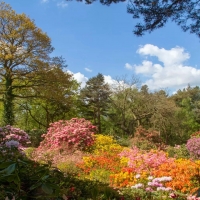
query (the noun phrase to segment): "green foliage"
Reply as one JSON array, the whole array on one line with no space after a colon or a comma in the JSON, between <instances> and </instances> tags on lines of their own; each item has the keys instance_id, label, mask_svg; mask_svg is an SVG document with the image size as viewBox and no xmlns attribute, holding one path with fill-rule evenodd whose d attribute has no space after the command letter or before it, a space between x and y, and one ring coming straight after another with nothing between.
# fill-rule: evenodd
<instances>
[{"instance_id":1,"label":"green foliage","mask_svg":"<svg viewBox=\"0 0 200 200\"><path fill-rule=\"evenodd\" d=\"M40 71L41 73L41 64L44 70L46 63L44 62L48 60L49 56L53 49L51 45L51 41L49 37L38 28L36 27L35 22L31 20L24 14L16 14L8 4L1 2L0 5L0 36L1 40L0 55L0 68L2 73L0 74L1 86L1 92L0 94L2 98L4 106L4 122L6 126L8 124L13 125L14 121L14 99L18 97L23 97L27 96L27 89L33 88L34 83L32 82L38 83L35 78L36 74Z\"/></svg>"},{"instance_id":2,"label":"green foliage","mask_svg":"<svg viewBox=\"0 0 200 200\"><path fill-rule=\"evenodd\" d=\"M69 188L67 195L64 196L66 196L70 199L81 200L119 200L121 199L121 195L114 189L110 187L106 184L102 184L101 182L95 181L91 181L87 179L82 180L78 178L75 178L68 175L66 183L67 188Z\"/></svg>"},{"instance_id":3,"label":"green foliage","mask_svg":"<svg viewBox=\"0 0 200 200\"><path fill-rule=\"evenodd\" d=\"M45 131L41 129L33 129L29 131L27 131L27 132L30 137L31 145L33 147L38 147L40 143L43 139L41 136L45 133Z\"/></svg>"},{"instance_id":4,"label":"green foliage","mask_svg":"<svg viewBox=\"0 0 200 200\"><path fill-rule=\"evenodd\" d=\"M142 150L149 150L153 149L162 148L163 144L161 136L160 136L158 131L152 130L147 130L141 126L139 126L136 130L135 134L131 141L132 141L132 145L137 147Z\"/></svg>"},{"instance_id":5,"label":"green foliage","mask_svg":"<svg viewBox=\"0 0 200 200\"><path fill-rule=\"evenodd\" d=\"M67 175L76 176L79 174L80 170L76 165L74 162L67 161L65 162L61 162L57 164L57 168L59 169Z\"/></svg>"},{"instance_id":6,"label":"green foliage","mask_svg":"<svg viewBox=\"0 0 200 200\"><path fill-rule=\"evenodd\" d=\"M24 152L28 159L33 159L34 158L34 154L35 148L33 147L28 147L30 148L26 148L24 151Z\"/></svg>"},{"instance_id":7,"label":"green foliage","mask_svg":"<svg viewBox=\"0 0 200 200\"><path fill-rule=\"evenodd\" d=\"M130 147L132 142L131 143L131 138L129 137L123 136L125 137L115 137L117 142L120 146L126 147Z\"/></svg>"},{"instance_id":8,"label":"green foliage","mask_svg":"<svg viewBox=\"0 0 200 200\"><path fill-rule=\"evenodd\" d=\"M167 154L168 152L169 157L173 157L178 159L181 158L185 159L189 159L190 157L189 151L187 149L185 144L181 144L183 145L168 146L166 149Z\"/></svg>"},{"instance_id":9,"label":"green foliage","mask_svg":"<svg viewBox=\"0 0 200 200\"><path fill-rule=\"evenodd\" d=\"M108 170L101 168L103 169L95 169L91 171L88 178L94 181L98 181L102 183L107 184L109 183L109 177L111 174L112 173Z\"/></svg>"},{"instance_id":10,"label":"green foliage","mask_svg":"<svg viewBox=\"0 0 200 200\"><path fill-rule=\"evenodd\" d=\"M18 152L15 152L16 158L15 160L11 160L4 158L6 157L1 157L0 162L0 181L1 189L0 196L5 198L6 196L10 198L14 197L17 199L42 199L40 200L56 197L62 196L62 189L63 191L62 185L64 181L64 177L62 173L57 170L51 169L50 171L49 166L45 165L41 165L37 163L19 155L17 156Z\"/></svg>"},{"instance_id":11,"label":"green foliage","mask_svg":"<svg viewBox=\"0 0 200 200\"><path fill-rule=\"evenodd\" d=\"M100 73L96 76L91 78L86 82L86 86L81 90L80 95L80 99L82 106L82 112L84 113L84 117L87 119L92 121L94 125L98 126L98 132L102 134L102 116L107 116L106 112L108 108L109 98L109 97L111 93L109 86L104 80L104 76Z\"/></svg>"}]
</instances>

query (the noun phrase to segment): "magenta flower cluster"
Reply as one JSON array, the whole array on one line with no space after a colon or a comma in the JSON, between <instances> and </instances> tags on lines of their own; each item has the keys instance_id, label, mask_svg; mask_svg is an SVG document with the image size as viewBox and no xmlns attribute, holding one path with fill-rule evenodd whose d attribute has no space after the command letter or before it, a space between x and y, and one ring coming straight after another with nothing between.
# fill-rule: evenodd
<instances>
[{"instance_id":1,"label":"magenta flower cluster","mask_svg":"<svg viewBox=\"0 0 200 200\"><path fill-rule=\"evenodd\" d=\"M30 143L30 138L28 134L24 131L18 128L15 128L9 125L8 125L4 127L0 127L0 146L3 147L5 146L9 148L13 147L22 148L26 146L27 146L28 143Z\"/></svg>"},{"instance_id":2,"label":"magenta flower cluster","mask_svg":"<svg viewBox=\"0 0 200 200\"><path fill-rule=\"evenodd\" d=\"M83 150L84 149L91 146L94 142L94 138L93 136L96 129L96 126L92 125L93 124L89 121L88 121L83 118L74 118L70 120L61 120L57 122L50 124L50 126L47 133L43 135L44 139L40 144L39 150L40 149L59 150L67 150L72 149L74 148Z\"/></svg>"},{"instance_id":3,"label":"magenta flower cluster","mask_svg":"<svg viewBox=\"0 0 200 200\"><path fill-rule=\"evenodd\" d=\"M187 142L186 146L192 157L193 156L195 158L199 159L200 157L200 137L194 137L190 138Z\"/></svg>"}]
</instances>

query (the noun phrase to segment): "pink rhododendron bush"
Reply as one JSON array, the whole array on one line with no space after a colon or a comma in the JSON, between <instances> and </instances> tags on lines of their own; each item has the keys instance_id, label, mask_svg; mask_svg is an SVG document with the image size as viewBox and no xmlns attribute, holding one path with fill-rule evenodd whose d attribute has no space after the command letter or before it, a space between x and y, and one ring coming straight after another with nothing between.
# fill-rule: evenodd
<instances>
[{"instance_id":1,"label":"pink rhododendron bush","mask_svg":"<svg viewBox=\"0 0 200 200\"><path fill-rule=\"evenodd\" d=\"M189 151L192 158L196 159L200 159L200 132L198 132L192 135L192 136L187 142L186 146L188 150Z\"/></svg>"},{"instance_id":2,"label":"pink rhododendron bush","mask_svg":"<svg viewBox=\"0 0 200 200\"><path fill-rule=\"evenodd\" d=\"M66 150L67 151L74 149L79 150L85 150L94 144L94 131L96 130L96 126L92 125L92 123L82 118L74 118L70 120L61 120L57 122L50 124L50 126L47 133L43 135L44 139L40 144L39 148L37 148L41 151L42 150L47 151L45 150L51 151L58 150L61 152Z\"/></svg>"}]
</instances>

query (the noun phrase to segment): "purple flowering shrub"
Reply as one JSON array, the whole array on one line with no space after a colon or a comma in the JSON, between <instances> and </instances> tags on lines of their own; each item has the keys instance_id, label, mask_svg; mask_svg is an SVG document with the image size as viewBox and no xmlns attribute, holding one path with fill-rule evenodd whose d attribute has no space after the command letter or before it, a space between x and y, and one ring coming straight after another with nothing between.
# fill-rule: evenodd
<instances>
[{"instance_id":1,"label":"purple flowering shrub","mask_svg":"<svg viewBox=\"0 0 200 200\"><path fill-rule=\"evenodd\" d=\"M188 150L189 151L191 156L196 159L199 159L200 157L200 137L195 136L195 137L190 138L187 142L186 146Z\"/></svg>"},{"instance_id":2,"label":"purple flowering shrub","mask_svg":"<svg viewBox=\"0 0 200 200\"><path fill-rule=\"evenodd\" d=\"M94 141L94 137L93 136L96 129L96 126L92 125L93 124L89 121L88 121L83 118L73 118L70 120L61 120L57 122L51 123L47 133L42 136L45 139L40 143L39 150L51 150L49 151L56 150L60 150L60 151L77 149L80 150L84 150L93 145Z\"/></svg>"},{"instance_id":3,"label":"purple flowering shrub","mask_svg":"<svg viewBox=\"0 0 200 200\"><path fill-rule=\"evenodd\" d=\"M4 127L0 127L0 146L5 146L9 148L14 147L26 147L29 142L30 144L30 138L28 134L24 131L18 128L15 128L9 125L8 125Z\"/></svg>"}]
</instances>

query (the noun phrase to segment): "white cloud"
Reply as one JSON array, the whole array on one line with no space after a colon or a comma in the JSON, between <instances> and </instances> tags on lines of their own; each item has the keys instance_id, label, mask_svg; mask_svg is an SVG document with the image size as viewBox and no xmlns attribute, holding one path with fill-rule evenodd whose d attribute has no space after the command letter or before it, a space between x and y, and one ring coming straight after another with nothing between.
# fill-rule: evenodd
<instances>
[{"instance_id":1,"label":"white cloud","mask_svg":"<svg viewBox=\"0 0 200 200\"><path fill-rule=\"evenodd\" d=\"M64 8L68 6L68 4L64 1L62 1L56 4L58 5L56 6Z\"/></svg>"},{"instance_id":2,"label":"white cloud","mask_svg":"<svg viewBox=\"0 0 200 200\"><path fill-rule=\"evenodd\" d=\"M129 88L132 86L130 85L123 80L117 80L113 79L110 75L104 75L104 79L105 83L109 84L110 88L114 91L117 90L121 90L119 89L123 90L125 88Z\"/></svg>"},{"instance_id":3,"label":"white cloud","mask_svg":"<svg viewBox=\"0 0 200 200\"><path fill-rule=\"evenodd\" d=\"M116 83L116 80L112 79L113 78L109 75L104 75L104 79L105 83L109 83L107 84L111 85Z\"/></svg>"},{"instance_id":4,"label":"white cloud","mask_svg":"<svg viewBox=\"0 0 200 200\"><path fill-rule=\"evenodd\" d=\"M126 69L131 70L135 68L128 63L126 63L125 66Z\"/></svg>"},{"instance_id":5,"label":"white cloud","mask_svg":"<svg viewBox=\"0 0 200 200\"><path fill-rule=\"evenodd\" d=\"M114 89L124 88L124 87L128 88L131 86L129 85L122 80L118 80L118 81L114 79L109 75L104 75L103 74L105 83L108 83L110 85L111 89L116 90ZM79 72L75 73L72 72L68 70L67 72L73 75L73 77L77 82L81 84L81 88L85 87L87 80L88 82L88 77L87 77L83 74Z\"/></svg>"},{"instance_id":6,"label":"white cloud","mask_svg":"<svg viewBox=\"0 0 200 200\"><path fill-rule=\"evenodd\" d=\"M68 70L67 72L73 75L73 77L77 82L81 84L81 88L85 87L86 83L88 80L88 78L84 76L84 75L79 72L78 73L74 73Z\"/></svg>"},{"instance_id":7,"label":"white cloud","mask_svg":"<svg viewBox=\"0 0 200 200\"><path fill-rule=\"evenodd\" d=\"M167 50L163 48L159 48L156 46L150 44L146 44L145 46L139 48L139 49L137 52L142 55L156 56L160 62L163 62L165 66L168 66L180 64L186 60L190 58L190 56L188 53L184 52L184 48L178 47L173 48L169 50Z\"/></svg>"},{"instance_id":8,"label":"white cloud","mask_svg":"<svg viewBox=\"0 0 200 200\"><path fill-rule=\"evenodd\" d=\"M92 72L92 70L88 68L84 68L86 71L91 72Z\"/></svg>"},{"instance_id":9,"label":"white cloud","mask_svg":"<svg viewBox=\"0 0 200 200\"><path fill-rule=\"evenodd\" d=\"M145 60L141 63L143 64L138 66L136 65L134 65L135 72L138 74L143 74L149 76L147 75L152 75L156 73L163 73L161 72L163 68L162 67L160 64L154 64L150 61Z\"/></svg>"},{"instance_id":10,"label":"white cloud","mask_svg":"<svg viewBox=\"0 0 200 200\"><path fill-rule=\"evenodd\" d=\"M147 44L139 48L137 52L141 55L150 56L155 56L163 64L154 63L148 60L144 60L140 65L135 65L128 68L133 69L136 74L140 74L147 77L146 81L142 84L147 84L150 89L168 88L179 89L185 87L189 84L195 86L200 84L200 70L195 68L191 66L184 65L184 61L188 60L191 56L186 52L185 52L183 48L179 47L171 48L169 51L163 48L159 48L156 46L149 44ZM126 65L127 66L130 64L126 63Z\"/></svg>"}]
</instances>

